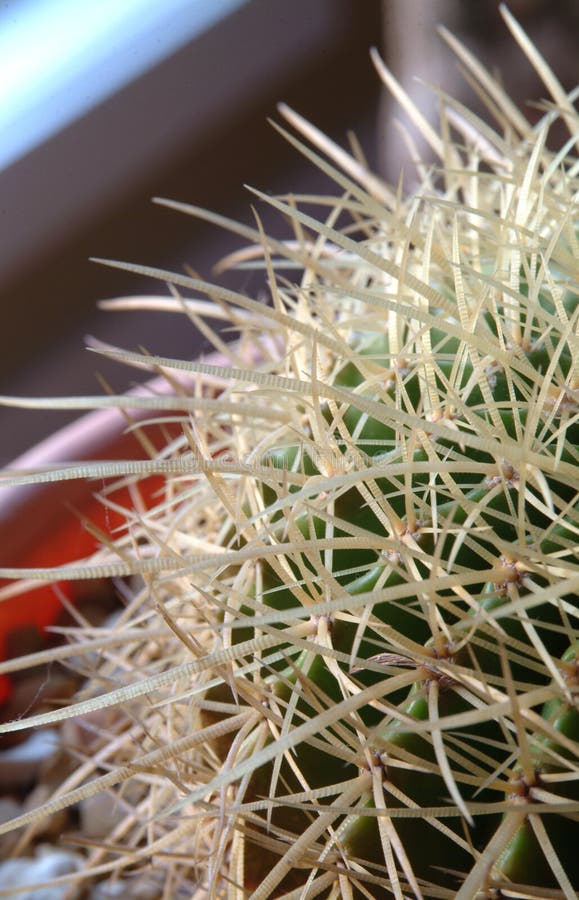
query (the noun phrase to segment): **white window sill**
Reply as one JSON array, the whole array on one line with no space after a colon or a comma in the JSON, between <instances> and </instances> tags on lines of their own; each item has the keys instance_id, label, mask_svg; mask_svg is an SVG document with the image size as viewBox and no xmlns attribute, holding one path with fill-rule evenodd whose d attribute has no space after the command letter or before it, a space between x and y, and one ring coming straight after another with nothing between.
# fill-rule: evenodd
<instances>
[{"instance_id":1,"label":"white window sill","mask_svg":"<svg viewBox=\"0 0 579 900\"><path fill-rule=\"evenodd\" d=\"M0 10L0 58L2 62L0 85L0 170L13 163L59 131L221 21L245 4L248 0L165 0L153 3L149 0L105 0L83 4L81 15L78 0L12 0Z\"/></svg>"},{"instance_id":2,"label":"white window sill","mask_svg":"<svg viewBox=\"0 0 579 900\"><path fill-rule=\"evenodd\" d=\"M157 13L116 28L117 38L100 50L106 55L90 60L78 50L78 78L61 74L37 94L31 93L17 117L0 125L5 157L13 162L0 171L0 287L11 283L27 266L47 255L84 224L134 189L150 171L219 129L230 119L237 118L276 84L282 85L314 57L322 55L345 35L349 21L348 0L223 0L221 19L194 19L195 0L101 0L94 4L82 4L83 16L92 7L118 6L136 13L138 2ZM73 5L78 16L79 0L56 0L56 5ZM211 0L209 7L214 18L222 0ZM26 6L41 9L37 0L20 0ZM175 20L165 16L173 9ZM28 140L28 153L21 155Z\"/></svg>"}]
</instances>

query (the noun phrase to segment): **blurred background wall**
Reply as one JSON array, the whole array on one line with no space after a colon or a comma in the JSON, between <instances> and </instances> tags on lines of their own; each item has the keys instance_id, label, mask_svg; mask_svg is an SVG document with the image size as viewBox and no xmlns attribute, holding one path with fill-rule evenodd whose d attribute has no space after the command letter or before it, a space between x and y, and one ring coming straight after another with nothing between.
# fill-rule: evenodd
<instances>
[{"instance_id":1,"label":"blurred background wall","mask_svg":"<svg viewBox=\"0 0 579 900\"><path fill-rule=\"evenodd\" d=\"M97 300L129 293L166 292L164 285L90 263L90 255L180 269L187 264L209 278L213 263L240 243L207 225L151 204L153 195L183 200L252 222L245 182L270 192L322 190L327 186L267 124L267 116L276 118L276 102L284 100L344 145L350 128L356 133L371 164L390 180L396 180L404 159L403 145L392 121L401 114L382 92L368 55L369 46L379 46L389 66L430 117L436 115L436 103L414 76L473 100L453 56L436 34L436 23L443 23L502 75L517 98L539 99L545 93L506 29L495 0L229 0L222 15L185 38L185 19L195 3L215 5L215 0L175 0L175 15L148 38L159 41L170 25L182 39L105 96L89 102L50 135L0 164L0 392L5 394L100 393L95 373L101 372L117 390L127 388L136 376L83 350L85 333L133 349L142 345L159 354L192 357L210 348L179 317L167 322L155 315L96 312ZM514 0L509 5L569 89L578 82L578 0ZM0 410L0 464L4 464L72 416ZM24 37L12 29L25 8L37 22L52 0L6 0L0 4L0 45L4 34L20 57L32 59ZM114 63L137 55L137 25L118 30L101 67L89 71L87 96L111 75ZM46 25L45 43L49 54L64 55L64 34ZM50 118L64 98L38 95L35 115ZM231 282L251 294L259 288L254 276L243 275ZM0 106L10 99L11 88L0 75ZM81 53L71 80L72 91L84 66ZM18 134L18 118L4 126L4 136ZM120 7L144 0L117 0Z\"/></svg>"},{"instance_id":2,"label":"blurred background wall","mask_svg":"<svg viewBox=\"0 0 579 900\"><path fill-rule=\"evenodd\" d=\"M529 121L537 121L543 111L537 105L548 93L508 30L500 11L501 3L490 0L382 0L382 44L384 56L393 72L422 111L433 123L437 119L437 101L432 89L438 86L488 119L488 113L464 77L462 68L445 42L436 32L441 24L464 43L468 48L503 84L512 98L521 105ZM510 0L505 5L522 26L568 91L579 84L579 0ZM380 173L391 182L397 180L407 158L407 152L396 132L395 119L405 120L396 105L384 91L380 99L380 126L377 136ZM419 141L420 149L428 156L426 149Z\"/></svg>"}]
</instances>

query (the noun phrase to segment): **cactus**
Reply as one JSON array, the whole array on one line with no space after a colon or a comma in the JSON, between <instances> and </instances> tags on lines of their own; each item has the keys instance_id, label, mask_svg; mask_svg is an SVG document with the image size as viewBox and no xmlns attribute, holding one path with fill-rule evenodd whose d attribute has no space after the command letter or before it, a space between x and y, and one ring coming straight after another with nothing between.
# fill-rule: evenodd
<instances>
[{"instance_id":1,"label":"cactus","mask_svg":"<svg viewBox=\"0 0 579 900\"><path fill-rule=\"evenodd\" d=\"M226 263L262 269L269 293L268 304L190 276L128 266L171 285L172 298L139 302L198 318L230 364L181 361L103 347L100 351L131 365L164 373L175 385L176 397L150 396L151 419L178 407L182 428L160 453L138 462L88 464L4 478L7 483L100 476L113 481L102 503L114 504L114 478L134 483L152 474L165 475L165 489L150 510L126 510L127 530L107 540L93 558L50 571L33 569L19 574L32 579L132 578L130 606L110 632L86 643L91 677L75 704L2 726L2 732L40 725L114 707L109 737L51 801L0 829L18 828L100 791L116 789L125 812L106 846L86 846L86 869L74 879L121 876L150 865L163 873L164 896L231 897L424 898L575 897L579 886L579 636L577 625L579 511L578 164L575 154L579 117L552 72L505 9L506 22L552 95L538 124L530 125L495 81L452 36L446 36L495 113L496 130L447 95L442 95L439 133L424 121L374 52L377 72L405 106L438 157L432 166L417 160L421 184L409 197L390 189L291 110L280 109L294 131L278 130L335 183L334 196L276 198L254 193L284 216L292 232L288 241L233 223L199 209L166 201L167 205L232 229L250 244ZM213 317L240 331L240 340L227 349L209 324ZM559 151L548 148L549 131L561 120L572 135ZM69 654L83 653L81 628Z\"/></svg>"}]
</instances>

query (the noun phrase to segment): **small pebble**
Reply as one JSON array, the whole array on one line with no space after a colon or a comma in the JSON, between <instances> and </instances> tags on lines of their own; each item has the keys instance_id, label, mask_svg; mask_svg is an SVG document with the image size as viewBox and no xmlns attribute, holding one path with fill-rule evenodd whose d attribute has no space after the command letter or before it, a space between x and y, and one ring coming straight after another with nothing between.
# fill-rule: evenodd
<instances>
[{"instance_id":1,"label":"small pebble","mask_svg":"<svg viewBox=\"0 0 579 900\"><path fill-rule=\"evenodd\" d=\"M0 825L10 821L18 817L22 812L22 805L20 801L12 797L0 797ZM9 832L0 836L0 860L7 858L11 850L18 838L17 832Z\"/></svg>"},{"instance_id":2,"label":"small pebble","mask_svg":"<svg viewBox=\"0 0 579 900\"><path fill-rule=\"evenodd\" d=\"M111 833L123 818L125 814L122 804L111 793L101 793L83 800L79 805L80 831L85 838L94 839L102 839Z\"/></svg>"},{"instance_id":3,"label":"small pebble","mask_svg":"<svg viewBox=\"0 0 579 900\"><path fill-rule=\"evenodd\" d=\"M17 817L22 812L22 804L10 797L0 797L0 825Z\"/></svg>"},{"instance_id":4,"label":"small pebble","mask_svg":"<svg viewBox=\"0 0 579 900\"><path fill-rule=\"evenodd\" d=\"M37 850L37 858L24 858L10 859L0 863L0 884L3 888L19 889L18 896L19 900L65 900L72 900L80 895L81 888L71 890L71 884L36 887L60 876L76 872L82 867L83 861L78 854L53 848L42 844ZM21 890L29 885L31 890Z\"/></svg>"},{"instance_id":5,"label":"small pebble","mask_svg":"<svg viewBox=\"0 0 579 900\"><path fill-rule=\"evenodd\" d=\"M54 729L43 729L35 732L26 740L10 748L0 751L0 787L13 790L33 780L37 773L40 766L44 763L57 751L59 743L58 732Z\"/></svg>"},{"instance_id":6,"label":"small pebble","mask_svg":"<svg viewBox=\"0 0 579 900\"><path fill-rule=\"evenodd\" d=\"M35 824L34 829L35 842L41 838L47 843L53 840L57 841L65 832L71 830L71 810L66 808L45 816ZM29 792L22 805L22 813L30 812L42 806L53 798L54 789L44 784L38 784Z\"/></svg>"},{"instance_id":7,"label":"small pebble","mask_svg":"<svg viewBox=\"0 0 579 900\"><path fill-rule=\"evenodd\" d=\"M159 900L163 892L157 879L144 877L129 879L119 879L102 882L96 885L91 892L91 900Z\"/></svg>"}]
</instances>

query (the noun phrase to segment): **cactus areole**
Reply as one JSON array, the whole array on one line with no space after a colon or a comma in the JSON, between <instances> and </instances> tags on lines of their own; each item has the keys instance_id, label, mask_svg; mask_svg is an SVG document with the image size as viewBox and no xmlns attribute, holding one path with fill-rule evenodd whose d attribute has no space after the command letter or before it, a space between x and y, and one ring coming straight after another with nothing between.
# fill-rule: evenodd
<instances>
[{"instance_id":1,"label":"cactus areole","mask_svg":"<svg viewBox=\"0 0 579 900\"><path fill-rule=\"evenodd\" d=\"M286 138L334 183L328 196L259 198L280 211L291 231L286 240L226 220L191 206L165 204L235 230L249 246L225 262L262 270L266 302L184 275L130 266L171 285L171 296L134 303L199 319L229 360L223 366L103 349L125 363L163 372L176 383L175 397L150 396L151 419L180 416L183 433L149 456L144 423L142 462L69 466L48 472L6 476L7 482L99 476L110 479L103 503L114 504L115 479L139 491L139 478L162 473L166 484L148 511L136 504L120 536L111 535L91 558L53 570L1 571L2 577L36 579L128 578L127 608L106 634L77 631L69 649L77 664L86 641L88 682L74 705L1 726L4 732L110 709L109 732L53 801L0 828L18 828L100 791L117 791L123 813L109 842L86 845L86 866L74 879L134 878L151 866L171 897L411 898L576 897L579 886L579 558L579 292L577 113L556 78L505 9L506 22L552 95L539 121L531 126L492 77L450 35L446 37L487 99L496 119L492 126L443 94L438 132L422 119L375 53L373 63L429 141L436 161L417 165L421 185L409 197L388 187L285 106ZM211 320L226 320L241 336L227 351L211 328ZM549 136L555 122L571 135L553 150Z\"/></svg>"}]
</instances>

